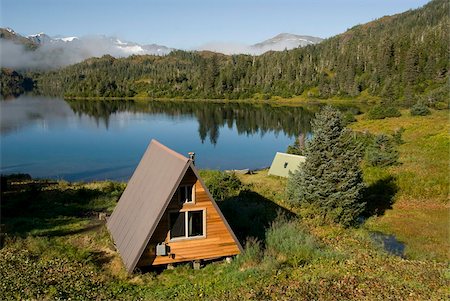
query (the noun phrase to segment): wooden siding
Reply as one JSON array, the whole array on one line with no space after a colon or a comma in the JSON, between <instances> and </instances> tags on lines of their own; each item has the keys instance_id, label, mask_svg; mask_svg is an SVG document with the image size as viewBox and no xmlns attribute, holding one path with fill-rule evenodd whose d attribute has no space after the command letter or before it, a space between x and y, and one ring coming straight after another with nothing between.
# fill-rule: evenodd
<instances>
[{"instance_id":1,"label":"wooden siding","mask_svg":"<svg viewBox=\"0 0 450 301\"><path fill-rule=\"evenodd\" d=\"M168 207L164 213L156 229L143 253L137 265L142 266L166 264L187 261L203 259L210 259L239 254L240 250L214 206L200 181L198 181L193 171L189 168L179 185L195 185L195 202L192 204L188 203L182 204L178 201L178 189L173 197ZM190 210L205 210L206 216L206 237L179 239L170 242L168 213L175 211L188 211ZM160 242L165 242L170 249L171 256L156 256L156 244Z\"/></svg>"}]
</instances>

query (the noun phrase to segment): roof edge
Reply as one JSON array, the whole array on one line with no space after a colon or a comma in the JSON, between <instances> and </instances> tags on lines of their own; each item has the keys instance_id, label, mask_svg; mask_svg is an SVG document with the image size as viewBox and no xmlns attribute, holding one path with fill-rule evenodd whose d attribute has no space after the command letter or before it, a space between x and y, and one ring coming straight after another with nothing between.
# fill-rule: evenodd
<instances>
[{"instance_id":1,"label":"roof edge","mask_svg":"<svg viewBox=\"0 0 450 301\"><path fill-rule=\"evenodd\" d=\"M231 228L219 207L218 206L210 192L200 176L195 166L192 162L193 161L189 160L189 165L196 176L199 182L200 182L211 201L214 207L218 213L220 217L224 223L227 229L231 235L238 247L241 253L245 252L242 246L236 236L234 232Z\"/></svg>"},{"instance_id":2,"label":"roof edge","mask_svg":"<svg viewBox=\"0 0 450 301\"><path fill-rule=\"evenodd\" d=\"M177 180L168 197L165 201L164 205L159 213L155 223L153 224L151 229L148 234L143 244L140 248L138 254L131 264L131 266L127 269L128 273L132 273L141 257L153 234L169 204L174 194L185 174L190 165L191 160L172 150L163 145L156 140L152 140L151 144L155 142L166 149L187 160L185 165Z\"/></svg>"},{"instance_id":3,"label":"roof edge","mask_svg":"<svg viewBox=\"0 0 450 301\"><path fill-rule=\"evenodd\" d=\"M280 155L293 157L298 158L306 158L306 156L298 155L291 154L280 152L276 152L276 155L280 154Z\"/></svg>"},{"instance_id":4,"label":"roof edge","mask_svg":"<svg viewBox=\"0 0 450 301\"><path fill-rule=\"evenodd\" d=\"M190 159L173 150L166 146L161 143L155 139L152 139L149 146L149 149L152 145L157 147L168 153L169 153L175 157L186 162L188 162Z\"/></svg>"}]
</instances>

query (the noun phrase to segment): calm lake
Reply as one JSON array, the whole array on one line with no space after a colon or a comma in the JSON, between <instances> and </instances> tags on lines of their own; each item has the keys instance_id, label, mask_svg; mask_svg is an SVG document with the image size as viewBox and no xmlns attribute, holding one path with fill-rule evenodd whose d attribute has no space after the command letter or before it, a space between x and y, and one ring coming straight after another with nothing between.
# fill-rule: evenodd
<instances>
[{"instance_id":1,"label":"calm lake","mask_svg":"<svg viewBox=\"0 0 450 301\"><path fill-rule=\"evenodd\" d=\"M62 99L37 96L22 96L16 99L0 101L1 169L1 174L28 173L34 177L62 179L71 181L82 180L127 180L133 172L151 139L156 139L178 152L185 155L190 151L196 152L196 164L199 168L218 169L256 169L269 166L276 152L284 152L299 134L310 135L310 121L319 107L273 106L266 104L195 102L153 101L147 102L124 100L98 101L79 100L75 101L66 101Z\"/></svg>"}]
</instances>

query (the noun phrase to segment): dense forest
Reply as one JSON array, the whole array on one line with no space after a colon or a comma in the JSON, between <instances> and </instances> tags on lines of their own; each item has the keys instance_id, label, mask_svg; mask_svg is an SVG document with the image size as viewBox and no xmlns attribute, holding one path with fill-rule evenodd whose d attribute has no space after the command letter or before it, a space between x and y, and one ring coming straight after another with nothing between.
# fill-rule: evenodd
<instances>
[{"instance_id":1,"label":"dense forest","mask_svg":"<svg viewBox=\"0 0 450 301\"><path fill-rule=\"evenodd\" d=\"M25 92L33 90L34 84L33 79L16 71L9 69L5 68L1 68L0 73L0 94L3 96L10 96L15 97Z\"/></svg>"},{"instance_id":2,"label":"dense forest","mask_svg":"<svg viewBox=\"0 0 450 301\"><path fill-rule=\"evenodd\" d=\"M425 96L429 102L442 100L447 98L449 27L449 2L445 0L435 0L419 9L392 16L387 16L369 23L353 27L344 33L328 39L318 44L283 52L269 52L259 56L241 55L228 56L210 52L197 52L175 51L166 56L135 56L119 59L109 56L94 58L56 71L37 73L33 75L40 93L78 97L130 97L137 96L159 98L247 99L252 98L269 99L273 96L288 98L299 95L318 98L341 97L353 97L371 95L408 104L416 102L417 98Z\"/></svg>"}]
</instances>

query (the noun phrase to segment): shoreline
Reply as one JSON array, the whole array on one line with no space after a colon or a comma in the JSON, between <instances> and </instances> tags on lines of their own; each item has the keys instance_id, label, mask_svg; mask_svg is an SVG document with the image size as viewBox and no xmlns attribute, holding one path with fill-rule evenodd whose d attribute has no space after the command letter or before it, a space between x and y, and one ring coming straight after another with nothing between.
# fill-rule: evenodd
<instances>
[{"instance_id":1,"label":"shoreline","mask_svg":"<svg viewBox=\"0 0 450 301\"><path fill-rule=\"evenodd\" d=\"M286 98L276 97L268 100L258 99L212 99L204 98L206 99L186 98L168 98L136 97L77 97L71 97L61 96L65 100L79 100L102 101L125 100L130 100L138 102L149 102L153 101L164 102L198 102L221 103L241 103L258 104L281 105L300 105L333 104L373 104L378 102L380 100L355 98L329 98L325 99L313 98L305 98L301 96L290 98Z\"/></svg>"}]
</instances>

